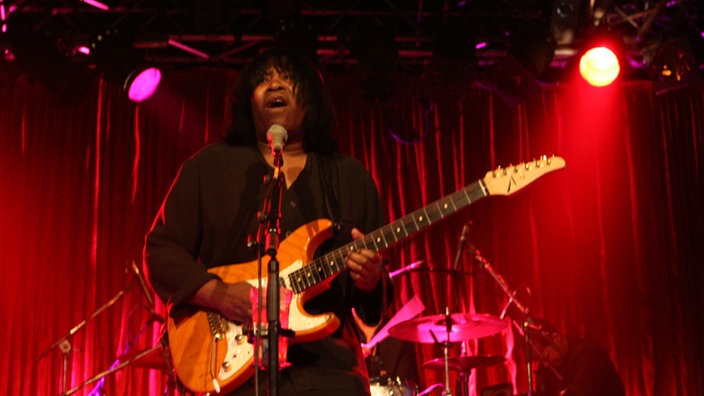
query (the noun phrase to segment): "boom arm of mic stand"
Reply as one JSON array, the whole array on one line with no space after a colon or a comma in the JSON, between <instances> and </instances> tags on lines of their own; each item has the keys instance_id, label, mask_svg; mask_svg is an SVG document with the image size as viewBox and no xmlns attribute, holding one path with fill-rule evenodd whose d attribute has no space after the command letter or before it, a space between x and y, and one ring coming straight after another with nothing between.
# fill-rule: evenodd
<instances>
[{"instance_id":1,"label":"boom arm of mic stand","mask_svg":"<svg viewBox=\"0 0 704 396\"><path fill-rule=\"evenodd\" d=\"M500 286L509 299L509 306L512 302L523 314L528 315L530 309L519 300L515 298L516 292L511 290L501 275L496 272L488 261L483 257L478 249L473 244L467 243L475 258ZM504 309L505 312L508 309Z\"/></svg>"},{"instance_id":2,"label":"boom arm of mic stand","mask_svg":"<svg viewBox=\"0 0 704 396\"><path fill-rule=\"evenodd\" d=\"M502 313L502 320L510 304L513 303L526 317L522 324L524 328L523 335L526 344L525 351L526 356L527 382L528 391L527 396L533 396L533 378L531 360L530 356L533 345L530 339L529 333L525 329L529 323L529 308L519 300L515 298L516 291L511 291L505 280L494 270L489 262L481 254L477 248L470 243L467 243L477 261L479 261L484 268L500 286L504 292L509 298L508 304Z\"/></svg>"},{"instance_id":3,"label":"boom arm of mic stand","mask_svg":"<svg viewBox=\"0 0 704 396\"><path fill-rule=\"evenodd\" d=\"M39 361L53 349L63 343L87 324L91 320L96 317L100 314L105 310L116 303L125 293L126 289L122 289L106 303L100 307L85 319L80 322L72 328L70 329L68 333L58 339L43 352L38 356L36 360Z\"/></svg>"}]
</instances>

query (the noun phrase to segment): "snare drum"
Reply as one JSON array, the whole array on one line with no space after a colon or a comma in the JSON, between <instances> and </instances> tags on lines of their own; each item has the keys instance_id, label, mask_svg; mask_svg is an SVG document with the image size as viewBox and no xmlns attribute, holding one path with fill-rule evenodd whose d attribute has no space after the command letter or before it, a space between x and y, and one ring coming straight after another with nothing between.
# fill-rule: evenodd
<instances>
[{"instance_id":1,"label":"snare drum","mask_svg":"<svg viewBox=\"0 0 704 396\"><path fill-rule=\"evenodd\" d=\"M401 380L400 378L380 377L370 378L371 396L413 396L417 395L417 386L410 381Z\"/></svg>"}]
</instances>

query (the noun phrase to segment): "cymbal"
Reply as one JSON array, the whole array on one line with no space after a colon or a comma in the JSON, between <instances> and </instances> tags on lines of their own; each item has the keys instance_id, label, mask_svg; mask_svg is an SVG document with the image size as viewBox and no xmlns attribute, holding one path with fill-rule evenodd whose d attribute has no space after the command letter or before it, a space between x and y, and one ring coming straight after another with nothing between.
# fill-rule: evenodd
<instances>
[{"instance_id":1,"label":"cymbal","mask_svg":"<svg viewBox=\"0 0 704 396\"><path fill-rule=\"evenodd\" d=\"M154 347L143 350L126 353L117 358L122 362L127 362L129 361L132 366L136 367L154 369L165 371L168 371L168 367L163 354L163 349L160 347Z\"/></svg>"},{"instance_id":2,"label":"cymbal","mask_svg":"<svg viewBox=\"0 0 704 396\"><path fill-rule=\"evenodd\" d=\"M392 337L412 342L427 343L459 342L464 340L484 337L496 334L508 326L507 322L491 315L485 314L440 314L430 316L420 317L402 322L389 329L389 333Z\"/></svg>"},{"instance_id":3,"label":"cymbal","mask_svg":"<svg viewBox=\"0 0 704 396\"><path fill-rule=\"evenodd\" d=\"M504 362L506 358L499 356L458 356L448 358L448 368L451 370L455 370L459 372L468 372L473 368L493 366ZM435 358L427 361L423 363L423 367L444 370L445 368L445 358Z\"/></svg>"}]
</instances>

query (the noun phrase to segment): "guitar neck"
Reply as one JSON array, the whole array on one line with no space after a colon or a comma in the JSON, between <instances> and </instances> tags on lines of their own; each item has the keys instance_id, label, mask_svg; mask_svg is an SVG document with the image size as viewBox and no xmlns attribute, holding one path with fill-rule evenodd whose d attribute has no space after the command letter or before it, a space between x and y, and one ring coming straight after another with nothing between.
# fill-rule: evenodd
<instances>
[{"instance_id":1,"label":"guitar neck","mask_svg":"<svg viewBox=\"0 0 704 396\"><path fill-rule=\"evenodd\" d=\"M482 179L480 179L459 190L405 216L393 222L367 234L362 238L353 241L316 259L302 268L289 274L289 281L294 292L299 293L337 274L345 269L344 260L350 252L362 249L368 249L379 251L396 243L443 219L448 216L489 195L488 191Z\"/></svg>"}]
</instances>

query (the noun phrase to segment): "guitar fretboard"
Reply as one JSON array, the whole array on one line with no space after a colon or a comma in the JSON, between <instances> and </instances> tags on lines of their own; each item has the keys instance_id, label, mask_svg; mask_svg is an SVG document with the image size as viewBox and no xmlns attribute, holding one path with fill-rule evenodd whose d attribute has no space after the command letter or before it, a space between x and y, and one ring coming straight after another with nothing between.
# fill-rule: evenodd
<instances>
[{"instance_id":1,"label":"guitar fretboard","mask_svg":"<svg viewBox=\"0 0 704 396\"><path fill-rule=\"evenodd\" d=\"M316 259L302 268L293 272L288 275L289 284L295 293L299 293L318 284L345 269L344 260L349 253L356 250L367 249L379 251L400 241L488 195L489 193L482 180L478 180L465 187L393 222L367 234L362 238L353 241Z\"/></svg>"}]
</instances>

